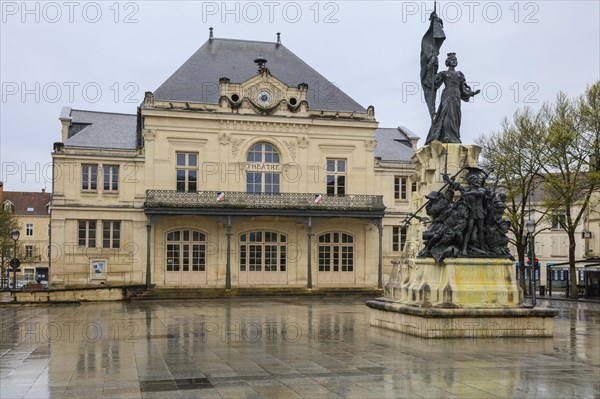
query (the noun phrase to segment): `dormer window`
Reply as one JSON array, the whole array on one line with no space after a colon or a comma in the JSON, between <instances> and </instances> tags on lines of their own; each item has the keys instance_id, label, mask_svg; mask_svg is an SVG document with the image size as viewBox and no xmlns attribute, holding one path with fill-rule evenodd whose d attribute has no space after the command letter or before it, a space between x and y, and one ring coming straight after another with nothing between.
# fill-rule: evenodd
<instances>
[{"instance_id":1,"label":"dormer window","mask_svg":"<svg viewBox=\"0 0 600 399\"><path fill-rule=\"evenodd\" d=\"M34 208L30 207L28 207L27 210L28 213L32 213L34 212Z\"/></svg>"},{"instance_id":2,"label":"dormer window","mask_svg":"<svg viewBox=\"0 0 600 399\"><path fill-rule=\"evenodd\" d=\"M8 201L5 201L3 205L4 211L11 213L13 213L15 212L15 208L13 203L11 201L7 200Z\"/></svg>"}]
</instances>

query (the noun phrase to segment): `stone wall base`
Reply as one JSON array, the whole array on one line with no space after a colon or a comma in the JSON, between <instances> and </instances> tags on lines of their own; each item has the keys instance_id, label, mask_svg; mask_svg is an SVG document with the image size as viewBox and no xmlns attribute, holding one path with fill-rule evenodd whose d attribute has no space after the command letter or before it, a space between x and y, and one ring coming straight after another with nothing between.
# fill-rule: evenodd
<instances>
[{"instance_id":1,"label":"stone wall base","mask_svg":"<svg viewBox=\"0 0 600 399\"><path fill-rule=\"evenodd\" d=\"M87 301L121 301L129 298L133 292L142 290L144 286L127 286L125 287L106 287L90 288L68 289L37 291L3 291L0 296L0 305L7 304L42 303L86 302Z\"/></svg>"},{"instance_id":2,"label":"stone wall base","mask_svg":"<svg viewBox=\"0 0 600 399\"><path fill-rule=\"evenodd\" d=\"M366 302L369 308L371 325L405 333L425 338L470 338L479 337L483 338L508 337L553 337L553 317L558 314L558 310L546 308L462 309L420 308L388 301L383 298Z\"/></svg>"}]
</instances>

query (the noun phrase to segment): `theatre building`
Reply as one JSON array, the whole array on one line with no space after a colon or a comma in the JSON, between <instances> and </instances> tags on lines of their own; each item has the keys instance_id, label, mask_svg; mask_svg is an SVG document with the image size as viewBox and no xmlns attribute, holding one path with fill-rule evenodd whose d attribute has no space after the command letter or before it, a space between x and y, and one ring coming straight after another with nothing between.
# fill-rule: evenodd
<instances>
[{"instance_id":1,"label":"theatre building","mask_svg":"<svg viewBox=\"0 0 600 399\"><path fill-rule=\"evenodd\" d=\"M51 232L52 248L50 280L54 286L151 284L157 287L222 288L267 287L306 288L379 288L391 268L391 259L399 255L406 237L400 226L409 205L411 193L412 156L418 138L404 128L379 129L372 106L363 107L286 48L278 39L275 43L214 38L213 36L155 91L146 93L143 103L130 115L62 108L62 140L54 144L55 183L51 207Z\"/></svg>"}]
</instances>

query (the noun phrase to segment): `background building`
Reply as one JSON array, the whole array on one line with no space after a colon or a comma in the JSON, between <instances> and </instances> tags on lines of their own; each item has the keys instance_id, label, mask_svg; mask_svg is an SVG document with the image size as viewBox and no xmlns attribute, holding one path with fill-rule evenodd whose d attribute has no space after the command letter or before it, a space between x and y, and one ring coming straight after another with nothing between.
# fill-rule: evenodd
<instances>
[{"instance_id":1,"label":"background building","mask_svg":"<svg viewBox=\"0 0 600 399\"><path fill-rule=\"evenodd\" d=\"M597 190L594 194L591 201L591 205L586 213L586 216L584 224L584 232L585 248L584 253L586 258L600 258L600 190Z\"/></svg>"},{"instance_id":2,"label":"background building","mask_svg":"<svg viewBox=\"0 0 600 399\"><path fill-rule=\"evenodd\" d=\"M49 239L48 235L50 218L49 213L51 194L44 191L36 192L3 191L4 186L0 183L0 200L4 210L15 215L20 226L20 236L18 242L18 257L22 260L18 279L21 283L48 281L48 253ZM13 253L12 248L9 254L12 259Z\"/></svg>"},{"instance_id":3,"label":"background building","mask_svg":"<svg viewBox=\"0 0 600 399\"><path fill-rule=\"evenodd\" d=\"M547 213L544 204L543 183L535 192L531 199L530 209L531 219L537 222L535 230L535 254L539 264L539 269L536 274L538 285L548 286L548 270L551 266L553 271L550 275L552 282L553 289L566 289L569 254L569 240L566 231L561 227L566 218L566 211L557 210ZM583 273L586 264L585 260L596 257L595 252L599 222L597 215L600 209L597 199L593 199L575 232L575 241L576 245L575 256L577 263L579 285L584 286L584 277ZM574 207L572 216L579 212L580 207ZM516 255L516 249L512 246L512 253Z\"/></svg>"}]
</instances>

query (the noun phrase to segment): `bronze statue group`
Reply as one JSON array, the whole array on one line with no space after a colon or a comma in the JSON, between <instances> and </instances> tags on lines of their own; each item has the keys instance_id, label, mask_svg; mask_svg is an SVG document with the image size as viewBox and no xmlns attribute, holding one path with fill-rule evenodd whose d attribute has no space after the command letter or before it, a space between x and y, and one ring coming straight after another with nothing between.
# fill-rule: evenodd
<instances>
[{"instance_id":1,"label":"bronze statue group","mask_svg":"<svg viewBox=\"0 0 600 399\"><path fill-rule=\"evenodd\" d=\"M467 167L468 172L465 177L467 185L462 186L447 175L443 175L447 185L446 189L432 192L427 195L426 213L431 219L431 223L428 229L423 232L424 248L419 254L420 257L432 257L439 263L448 257L479 257L512 258L508 248L509 239L507 235L511 222L503 217L506 206L506 194L501 192L497 193L485 187L487 175L483 169L476 167ZM454 202L455 192L460 192L459 198Z\"/></svg>"},{"instance_id":2,"label":"bronze statue group","mask_svg":"<svg viewBox=\"0 0 600 399\"><path fill-rule=\"evenodd\" d=\"M439 191L432 192L427 195L426 212L431 220L430 226L423 233L424 247L419 254L420 257L432 257L439 263L448 257L488 257L513 259L508 249L510 221L503 218L506 197L505 193L496 193L485 186L488 175L483 169L476 167L464 167L458 174L467 168L465 179L468 185L462 186L444 173L445 186ZM421 42L421 81L425 99L431 118L431 124L425 145L437 140L442 143L460 143L461 101L468 102L470 98L480 93L480 89L474 91L467 84L463 73L455 69L458 64L456 53L449 53L446 61L447 71L438 72L438 57L442 45L446 38L443 28L443 22L436 14L436 7L434 2L434 10L430 16L430 25ZM436 93L443 83L445 87L436 113L435 104ZM458 200L454 200L456 191L460 193ZM405 225L416 215L412 214Z\"/></svg>"}]
</instances>

